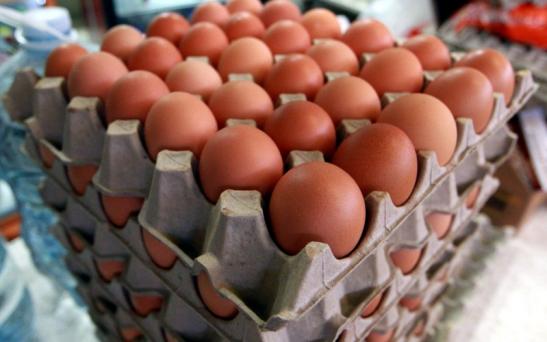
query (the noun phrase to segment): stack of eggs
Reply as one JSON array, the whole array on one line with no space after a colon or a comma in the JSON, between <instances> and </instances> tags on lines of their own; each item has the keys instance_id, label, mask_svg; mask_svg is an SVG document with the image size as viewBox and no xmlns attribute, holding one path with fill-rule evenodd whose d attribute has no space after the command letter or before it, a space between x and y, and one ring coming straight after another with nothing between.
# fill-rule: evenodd
<instances>
[{"instance_id":1,"label":"stack of eggs","mask_svg":"<svg viewBox=\"0 0 547 342\"><path fill-rule=\"evenodd\" d=\"M435 36L417 36L397 45L386 27L376 20L362 20L353 23L346 32L342 32L336 16L326 9L314 9L302 14L297 6L286 0L273 0L263 5L257 0L230 0L225 6L215 2L204 3L195 10L190 21L175 13L163 13L152 20L145 35L127 24L114 27L104 35L100 52L88 52L77 44L61 45L49 55L45 68L45 77L66 77L69 97L98 97L105 105L104 121L107 125L118 120L139 120L143 128L144 143L150 160L155 161L162 150L191 151L198 162L197 178L204 196L214 205L225 190L256 190L262 194L273 240L287 255L296 255L311 241L326 243L335 257L341 259L350 256L367 232L366 196L375 191L386 192L395 206L403 206L412 195L419 175L417 151L432 151L440 168L452 164L458 137L456 118L470 118L477 135L486 130L494 108L494 92L502 93L507 105L511 100L515 84L514 70L502 54L488 49L470 53L454 64L446 46ZM101 200L106 216L114 226L122 227L143 205L143 197L102 195ZM196 280L201 299L215 316L229 318L237 312L235 306L217 293L209 278L203 272ZM67 175L75 193L82 196L97 170L97 165L68 166ZM307 162L287 170L284 166L291 151L320 151L324 160ZM392 255L393 263L405 273L411 272L421 255L403 251ZM347 120L366 120L371 121L346 138L336 134ZM435 78L426 82L423 75L427 71L435 72ZM393 92L397 97L382 108L382 103ZM44 163L49 157L42 151Z\"/></svg>"}]
</instances>

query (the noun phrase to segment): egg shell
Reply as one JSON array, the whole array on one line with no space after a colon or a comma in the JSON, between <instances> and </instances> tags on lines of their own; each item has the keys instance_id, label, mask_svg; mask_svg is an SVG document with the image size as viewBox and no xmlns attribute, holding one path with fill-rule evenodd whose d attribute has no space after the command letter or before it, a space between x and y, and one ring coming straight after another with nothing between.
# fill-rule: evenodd
<instances>
[{"instance_id":1,"label":"egg shell","mask_svg":"<svg viewBox=\"0 0 547 342\"><path fill-rule=\"evenodd\" d=\"M322 72L318 64L310 56L299 54L295 54L287 56L280 61L274 64L265 82L265 88L275 101L281 93L304 93L308 99L314 99L315 95L323 85L324 79Z\"/></svg>"},{"instance_id":2,"label":"egg shell","mask_svg":"<svg viewBox=\"0 0 547 342\"><path fill-rule=\"evenodd\" d=\"M155 311L159 311L163 303L163 297L159 295L155 295L143 294L132 292L130 295L131 306L132 306L134 312L143 317L147 316L151 313Z\"/></svg>"},{"instance_id":3,"label":"egg shell","mask_svg":"<svg viewBox=\"0 0 547 342\"><path fill-rule=\"evenodd\" d=\"M173 266L177 259L177 255L175 253L159 240L145 229L141 228L142 236L143 243L148 255L155 265L161 268L165 269L169 269Z\"/></svg>"},{"instance_id":4,"label":"egg shell","mask_svg":"<svg viewBox=\"0 0 547 342\"><path fill-rule=\"evenodd\" d=\"M281 20L270 26L264 34L263 39L273 54L279 54L302 53L306 52L311 45L311 37L305 28L300 24L291 20Z\"/></svg>"},{"instance_id":5,"label":"egg shell","mask_svg":"<svg viewBox=\"0 0 547 342\"><path fill-rule=\"evenodd\" d=\"M105 259L97 259L95 263L97 270L102 280L106 282L110 282L111 281L122 273L125 267L125 263L120 260L111 259L113 260Z\"/></svg>"},{"instance_id":6,"label":"egg shell","mask_svg":"<svg viewBox=\"0 0 547 342\"><path fill-rule=\"evenodd\" d=\"M223 27L227 22L229 18L230 14L225 6L215 1L208 1L201 4L196 8L192 14L191 19L191 23L194 24L201 22L209 22L217 25Z\"/></svg>"},{"instance_id":7,"label":"egg shell","mask_svg":"<svg viewBox=\"0 0 547 342\"><path fill-rule=\"evenodd\" d=\"M270 117L274 109L272 101L267 92L254 82L246 80L236 80L224 84L215 91L211 96L208 103L209 107L213 113L220 127L224 127L227 119L251 119L255 121L259 127L263 126L268 117Z\"/></svg>"},{"instance_id":8,"label":"egg shell","mask_svg":"<svg viewBox=\"0 0 547 342\"><path fill-rule=\"evenodd\" d=\"M304 101L291 101L277 108L267 121L264 130L275 141L284 159L291 150L320 151L327 156L331 155L335 148L336 140L335 128L328 114L319 106L312 102Z\"/></svg>"},{"instance_id":9,"label":"egg shell","mask_svg":"<svg viewBox=\"0 0 547 342\"><path fill-rule=\"evenodd\" d=\"M390 257L393 263L396 267L400 269L403 274L409 274L415 269L419 262L422 254L422 250L418 248L400 248L390 253Z\"/></svg>"},{"instance_id":10,"label":"egg shell","mask_svg":"<svg viewBox=\"0 0 547 342\"><path fill-rule=\"evenodd\" d=\"M450 110L455 118L463 117L472 119L474 128L477 133L482 133L487 126L491 118L494 105L493 89L487 77L477 70L467 67L457 67L446 71L433 80L426 88L424 92L435 97L443 102Z\"/></svg>"},{"instance_id":11,"label":"egg shell","mask_svg":"<svg viewBox=\"0 0 547 342\"><path fill-rule=\"evenodd\" d=\"M273 63L273 57L267 45L257 38L248 37L235 40L222 52L218 65L218 71L224 80L228 80L228 75L234 73L248 73L252 75L255 82L260 83L265 79L271 68Z\"/></svg>"},{"instance_id":12,"label":"egg shell","mask_svg":"<svg viewBox=\"0 0 547 342\"><path fill-rule=\"evenodd\" d=\"M54 154L45 146L43 144L39 144L38 148L39 148L40 159L42 160L42 163L46 169L50 169L53 165L54 162L56 158Z\"/></svg>"},{"instance_id":13,"label":"egg shell","mask_svg":"<svg viewBox=\"0 0 547 342\"><path fill-rule=\"evenodd\" d=\"M312 39L319 39L330 38L337 39L341 37L341 29L335 14L327 9L321 8L316 8L310 10L303 15L300 22L306 29L309 33Z\"/></svg>"},{"instance_id":14,"label":"egg shell","mask_svg":"<svg viewBox=\"0 0 547 342\"><path fill-rule=\"evenodd\" d=\"M365 197L372 191L384 191L388 193L395 205L401 205L410 197L415 185L418 171L417 158L412 142L403 131L394 126L385 124L371 124L363 127L343 141L334 155L333 163L339 166L351 175L356 181Z\"/></svg>"},{"instance_id":15,"label":"egg shell","mask_svg":"<svg viewBox=\"0 0 547 342\"><path fill-rule=\"evenodd\" d=\"M410 311L414 311L418 310L421 306L422 302L422 298L418 296L404 296L406 297L401 298L399 302L400 305L404 307L408 310Z\"/></svg>"},{"instance_id":16,"label":"egg shell","mask_svg":"<svg viewBox=\"0 0 547 342\"><path fill-rule=\"evenodd\" d=\"M67 167L67 173L68 179L74 191L78 196L82 196L84 194L87 187L89 185L98 168L96 165L71 165Z\"/></svg>"},{"instance_id":17,"label":"egg shell","mask_svg":"<svg viewBox=\"0 0 547 342\"><path fill-rule=\"evenodd\" d=\"M84 241L77 235L73 232L68 232L68 236L70 244L72 248L75 252L80 253L86 248L86 245Z\"/></svg>"},{"instance_id":18,"label":"egg shell","mask_svg":"<svg viewBox=\"0 0 547 342\"><path fill-rule=\"evenodd\" d=\"M380 305L382 301L383 297L383 293L379 293L373 298L370 301L363 309L361 313L361 317L366 318L371 316L376 312Z\"/></svg>"},{"instance_id":19,"label":"egg shell","mask_svg":"<svg viewBox=\"0 0 547 342\"><path fill-rule=\"evenodd\" d=\"M82 57L88 53L86 49L75 43L65 43L67 44L62 44L56 47L48 56L45 64L44 71L46 77L60 77L67 78L74 64Z\"/></svg>"},{"instance_id":20,"label":"egg shell","mask_svg":"<svg viewBox=\"0 0 547 342\"><path fill-rule=\"evenodd\" d=\"M378 122L391 124L400 128L409 136L417 150L427 150L435 152L438 161L441 166L446 165L451 159L456 147L457 139L457 130L456 123L453 116L448 107L439 100L432 96L425 94L409 94L399 98L384 108L379 117Z\"/></svg>"},{"instance_id":21,"label":"egg shell","mask_svg":"<svg viewBox=\"0 0 547 342\"><path fill-rule=\"evenodd\" d=\"M320 89L315 99L315 103L325 109L335 124L338 125L342 119L369 119L375 122L381 110L381 104L378 96L372 86L362 79L354 76L336 78L329 82Z\"/></svg>"},{"instance_id":22,"label":"egg shell","mask_svg":"<svg viewBox=\"0 0 547 342\"><path fill-rule=\"evenodd\" d=\"M466 207L469 209L471 209L475 206L476 202L477 199L480 192L480 186L478 185L474 185L471 191L470 190L465 200Z\"/></svg>"},{"instance_id":23,"label":"egg shell","mask_svg":"<svg viewBox=\"0 0 547 342\"><path fill-rule=\"evenodd\" d=\"M197 286L200 297L203 302L208 309L216 316L220 318L229 319L234 318L238 313L238 308L234 303L227 299L221 296L214 287L209 277L206 273L202 272L197 276Z\"/></svg>"},{"instance_id":24,"label":"egg shell","mask_svg":"<svg viewBox=\"0 0 547 342\"><path fill-rule=\"evenodd\" d=\"M190 25L186 19L180 14L172 12L165 12L154 17L147 27L147 35L150 37L161 37L169 41L177 47L181 39L189 29Z\"/></svg>"},{"instance_id":25,"label":"egg shell","mask_svg":"<svg viewBox=\"0 0 547 342\"><path fill-rule=\"evenodd\" d=\"M114 55L126 63L127 63L129 57L136 48L145 38L145 37L140 31L133 27L128 25L116 25L105 33L100 47L101 51L105 51Z\"/></svg>"},{"instance_id":26,"label":"egg shell","mask_svg":"<svg viewBox=\"0 0 547 342\"><path fill-rule=\"evenodd\" d=\"M267 2L264 7L261 13L261 19L266 27L268 27L277 22L281 20L288 20L299 21L301 17L301 12L297 5L295 5L292 1L288 0L273 0Z\"/></svg>"},{"instance_id":27,"label":"egg shell","mask_svg":"<svg viewBox=\"0 0 547 342\"><path fill-rule=\"evenodd\" d=\"M394 329L390 329L389 331L383 332L374 330L371 332L369 334L365 339L366 342L390 342L395 334L395 330Z\"/></svg>"},{"instance_id":28,"label":"egg shell","mask_svg":"<svg viewBox=\"0 0 547 342\"><path fill-rule=\"evenodd\" d=\"M394 46L394 40L390 32L386 26L379 21L371 19L365 19L363 20L355 21L342 36L341 40L350 47L359 58L361 57L363 53L375 53Z\"/></svg>"},{"instance_id":29,"label":"egg shell","mask_svg":"<svg viewBox=\"0 0 547 342\"><path fill-rule=\"evenodd\" d=\"M128 72L126 67L123 62L111 54L104 52L94 52L86 55L80 58L74 65L68 77L68 93L71 98L76 96L91 97L98 97L105 101L107 94L114 83L120 78Z\"/></svg>"},{"instance_id":30,"label":"egg shell","mask_svg":"<svg viewBox=\"0 0 547 342\"><path fill-rule=\"evenodd\" d=\"M189 150L193 152L195 156L199 158L202 149L208 139L216 133L217 129L217 123L211 111L206 104L195 96L187 93L177 92L173 92L159 99L151 108L145 123L144 130L146 144L150 157L155 160L159 152L166 149L178 151L183 150Z\"/></svg>"},{"instance_id":31,"label":"egg shell","mask_svg":"<svg viewBox=\"0 0 547 342\"><path fill-rule=\"evenodd\" d=\"M174 65L181 61L182 58L180 53L175 46L165 39L160 37L150 37L141 42L129 57L128 66L130 70L145 70L154 73L163 79Z\"/></svg>"},{"instance_id":32,"label":"egg shell","mask_svg":"<svg viewBox=\"0 0 547 342\"><path fill-rule=\"evenodd\" d=\"M453 220L454 215L446 213L438 212L431 212L426 217L426 222L438 239L441 239L445 237L449 231Z\"/></svg>"},{"instance_id":33,"label":"egg shell","mask_svg":"<svg viewBox=\"0 0 547 342\"><path fill-rule=\"evenodd\" d=\"M306 54L315 60L324 73L329 72L346 72L352 75L356 75L359 70L359 61L351 49L345 44L339 41L328 39L312 46L307 50Z\"/></svg>"},{"instance_id":34,"label":"egg shell","mask_svg":"<svg viewBox=\"0 0 547 342\"><path fill-rule=\"evenodd\" d=\"M156 75L147 71L139 70L130 72L116 81L108 95L106 101L106 114L107 124L117 120L125 120L136 119L144 123L148 112L151 106L161 97L170 92L165 83Z\"/></svg>"},{"instance_id":35,"label":"egg shell","mask_svg":"<svg viewBox=\"0 0 547 342\"><path fill-rule=\"evenodd\" d=\"M229 0L226 5L226 7L231 14L239 12L246 11L251 13L255 15L259 15L262 11L263 7L262 3L258 0Z\"/></svg>"},{"instance_id":36,"label":"egg shell","mask_svg":"<svg viewBox=\"0 0 547 342\"><path fill-rule=\"evenodd\" d=\"M120 328L120 333L125 341L134 341L138 339L138 338L142 336L142 333L138 328L134 327L129 327L125 326Z\"/></svg>"},{"instance_id":37,"label":"egg shell","mask_svg":"<svg viewBox=\"0 0 547 342\"><path fill-rule=\"evenodd\" d=\"M420 319L413 329L412 334L415 336L422 336L424 332L425 326L425 321L424 319Z\"/></svg>"},{"instance_id":38,"label":"egg shell","mask_svg":"<svg viewBox=\"0 0 547 342\"><path fill-rule=\"evenodd\" d=\"M505 104L508 105L511 101L515 86L515 76L513 68L511 64L505 56L501 52L491 49L484 49L471 52L463 57L462 59L455 64L455 66L465 66L477 69L485 75L490 81L495 92L501 92L504 96Z\"/></svg>"},{"instance_id":39,"label":"egg shell","mask_svg":"<svg viewBox=\"0 0 547 342\"><path fill-rule=\"evenodd\" d=\"M363 233L366 213L364 200L357 184L346 172L332 164L321 162L309 162L296 167L288 171L279 181L275 187L271 199L269 209L274 239L283 251L291 255L297 254L310 242L315 241L325 243L329 245L335 257L342 258L350 254L359 242Z\"/></svg>"},{"instance_id":40,"label":"egg shell","mask_svg":"<svg viewBox=\"0 0 547 342\"><path fill-rule=\"evenodd\" d=\"M211 64L216 65L222 52L228 45L228 39L223 31L215 24L205 22L193 25L181 40L179 47L180 51L184 57L197 56L203 56L208 57Z\"/></svg>"},{"instance_id":41,"label":"egg shell","mask_svg":"<svg viewBox=\"0 0 547 342\"><path fill-rule=\"evenodd\" d=\"M420 35L408 39L403 43L402 47L412 52L419 60L424 70L444 70L450 67L451 63L450 51L440 39L432 35Z\"/></svg>"},{"instance_id":42,"label":"egg shell","mask_svg":"<svg viewBox=\"0 0 547 342\"><path fill-rule=\"evenodd\" d=\"M422 89L423 83L423 70L419 61L410 51L402 48L388 48L378 53L368 62L363 67L360 74L362 78L372 85L380 97L387 92L418 92Z\"/></svg>"},{"instance_id":43,"label":"egg shell","mask_svg":"<svg viewBox=\"0 0 547 342\"><path fill-rule=\"evenodd\" d=\"M268 195L283 173L283 161L280 153L274 142L265 133L254 127L239 125L224 128L216 133L205 145L202 151L199 167L200 180L205 194L209 201L215 203L223 191L228 189L239 190L257 190L264 196Z\"/></svg>"},{"instance_id":44,"label":"egg shell","mask_svg":"<svg viewBox=\"0 0 547 342\"><path fill-rule=\"evenodd\" d=\"M238 12L231 15L226 25L224 30L229 41L237 40L238 38L249 37L261 38L265 32L265 28L261 20L255 15L248 12Z\"/></svg>"},{"instance_id":45,"label":"egg shell","mask_svg":"<svg viewBox=\"0 0 547 342\"><path fill-rule=\"evenodd\" d=\"M178 63L171 69L166 77L165 81L170 91L176 91L187 92L192 94L201 96L206 101L215 90L222 85L222 79L216 70L210 64L197 60L188 59Z\"/></svg>"},{"instance_id":46,"label":"egg shell","mask_svg":"<svg viewBox=\"0 0 547 342\"><path fill-rule=\"evenodd\" d=\"M102 194L101 197L101 201L104 212L109 221L114 225L118 227L124 227L128 220L130 216L138 212L142 206L143 202L144 202L143 198L138 197L124 196L113 196Z\"/></svg>"}]
</instances>

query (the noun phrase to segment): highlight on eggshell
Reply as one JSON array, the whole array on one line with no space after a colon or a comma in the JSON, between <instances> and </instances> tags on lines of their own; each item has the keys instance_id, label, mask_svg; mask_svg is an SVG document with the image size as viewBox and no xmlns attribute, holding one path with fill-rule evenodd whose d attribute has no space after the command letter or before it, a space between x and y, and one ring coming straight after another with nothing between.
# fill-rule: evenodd
<instances>
[{"instance_id":1,"label":"highlight on eggshell","mask_svg":"<svg viewBox=\"0 0 547 342\"><path fill-rule=\"evenodd\" d=\"M216 69L209 64L200 60L192 59L186 59L185 61L177 63L169 72L165 79L166 84L171 92L179 91L201 96L204 101L207 101L211 94L222 85L222 80Z\"/></svg>"},{"instance_id":2,"label":"highlight on eggshell","mask_svg":"<svg viewBox=\"0 0 547 342\"><path fill-rule=\"evenodd\" d=\"M382 22L372 19L364 19L353 22L346 32L342 36L341 40L351 48L359 59L362 57L363 53L376 53L380 51L394 46L395 42L388 28Z\"/></svg>"},{"instance_id":3,"label":"highlight on eggshell","mask_svg":"<svg viewBox=\"0 0 547 342\"><path fill-rule=\"evenodd\" d=\"M265 32L262 38L273 54L305 53L311 45L312 41L308 32L300 23L290 20L281 20L270 26Z\"/></svg>"},{"instance_id":4,"label":"highlight on eggshell","mask_svg":"<svg viewBox=\"0 0 547 342\"><path fill-rule=\"evenodd\" d=\"M127 63L130 55L145 38L144 34L132 26L121 24L122 25L117 25L108 30L103 37L102 42L100 47L101 51L109 52L117 57L126 63Z\"/></svg>"},{"instance_id":5,"label":"highlight on eggshell","mask_svg":"<svg viewBox=\"0 0 547 342\"><path fill-rule=\"evenodd\" d=\"M186 19L180 14L172 12L165 12L154 17L147 27L147 35L150 37L156 36L161 37L171 42L173 45L178 46L181 39L189 29L190 25Z\"/></svg>"},{"instance_id":6,"label":"highlight on eggshell","mask_svg":"<svg viewBox=\"0 0 547 342\"><path fill-rule=\"evenodd\" d=\"M206 22L201 22L192 26L181 40L179 45L179 49L182 55L185 59L188 57L207 57L212 65L216 65L222 52L229 44L228 39L222 29L218 26L212 23Z\"/></svg>"},{"instance_id":7,"label":"highlight on eggshell","mask_svg":"<svg viewBox=\"0 0 547 342\"><path fill-rule=\"evenodd\" d=\"M300 22L306 29L309 33L312 39L324 39L328 38L337 39L341 37L341 28L335 13L323 8L315 8L305 12L300 21Z\"/></svg>"},{"instance_id":8,"label":"highlight on eggshell","mask_svg":"<svg viewBox=\"0 0 547 342\"><path fill-rule=\"evenodd\" d=\"M218 70L225 82L230 74L252 74L254 82L262 83L268 74L273 64L273 57L267 45L259 39L251 37L245 37L233 41L222 53L218 65Z\"/></svg>"},{"instance_id":9,"label":"highlight on eggshell","mask_svg":"<svg viewBox=\"0 0 547 342\"><path fill-rule=\"evenodd\" d=\"M196 8L192 14L191 19L191 23L194 24L202 22L209 22L217 25L223 27L227 22L229 18L230 14L225 6L220 3L216 1L208 1L202 3Z\"/></svg>"},{"instance_id":10,"label":"highlight on eggshell","mask_svg":"<svg viewBox=\"0 0 547 342\"><path fill-rule=\"evenodd\" d=\"M265 4L260 16L266 28L270 27L273 24L281 20L286 20L299 21L301 17L301 12L298 6L289 0L271 0Z\"/></svg>"},{"instance_id":11,"label":"highlight on eggshell","mask_svg":"<svg viewBox=\"0 0 547 342\"><path fill-rule=\"evenodd\" d=\"M346 72L352 75L356 75L359 71L359 61L351 49L347 45L340 41L332 39L327 39L311 46L306 52L306 54L316 61L324 73L331 72Z\"/></svg>"},{"instance_id":12,"label":"highlight on eggshell","mask_svg":"<svg viewBox=\"0 0 547 342\"><path fill-rule=\"evenodd\" d=\"M145 70L153 73L163 79L174 65L182 60L182 56L176 47L164 38L158 37L151 37L147 38L139 44L129 57L127 65L130 70Z\"/></svg>"},{"instance_id":13,"label":"highlight on eggshell","mask_svg":"<svg viewBox=\"0 0 547 342\"><path fill-rule=\"evenodd\" d=\"M235 40L239 38L248 37L262 38L265 31L264 25L260 19L255 15L249 12L237 12L231 15L224 29L224 30L229 41Z\"/></svg>"}]
</instances>

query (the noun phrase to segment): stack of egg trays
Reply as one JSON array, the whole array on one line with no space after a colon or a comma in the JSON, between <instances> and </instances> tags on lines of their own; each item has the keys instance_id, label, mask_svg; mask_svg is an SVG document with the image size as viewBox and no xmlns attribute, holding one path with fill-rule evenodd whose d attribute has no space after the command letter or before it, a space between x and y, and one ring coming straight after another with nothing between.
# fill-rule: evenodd
<instances>
[{"instance_id":1,"label":"stack of egg trays","mask_svg":"<svg viewBox=\"0 0 547 342\"><path fill-rule=\"evenodd\" d=\"M395 270L388 257L391 250L403 248L422 248L421 269L443 245L423 249L431 235L424 218L429 212L438 211L452 215L452 231L475 214L462 204L471 191L480 189L478 204L490 196L498 183L490 175L515 143L515 138L503 124L528 100L536 88L529 72L517 72L517 87L510 106L506 109L502 96L495 94L495 108L489 127L480 135L476 135L469 119L458 119L458 145L452 161L444 168L438 165L432 152L419 152L419 179L412 197L404 206L395 207L387 194L376 192L367 196L368 234L352 256L339 260L335 259L326 244L312 242L297 256L289 257L280 252L272 241L265 224L259 193L246 191L227 191L216 206L211 206L203 197L194 177L195 161L190 153L163 151L155 166L149 159L141 141L139 122L130 120L113 122L105 133L101 101L95 98L75 98L67 105L64 80L59 78L43 78L36 83L33 92L33 116L25 121L31 133L26 148L31 156L48 161L46 169L56 187L68 194L73 191L66 178L65 166L70 165L99 165L99 170L83 196L71 195L101 222L106 222L99 199L99 193L118 196L133 196L147 199L137 221L132 218L124 229L112 228L145 264L169 283L169 279L177 281L175 288L180 290L180 281L193 288L179 295L226 337L231 339L270 340L308 336L331 339L339 335L345 323L353 320L367 303L390 284L390 298L384 298L383 307L394 302L412 277ZM206 271L221 294L231 299L239 308L240 314L231 321L219 320L204 309L193 287L193 276L202 270ZM164 255L163 260L150 260L141 235ZM347 135L365 123L348 119L340 128L340 136ZM298 164L310 154L292 152L292 164ZM378 321L373 318L362 320L364 325L371 327ZM224 282L229 283L235 291L220 286ZM55 195L44 191L46 199ZM384 104L391 100L389 95L383 99ZM168 271L157 266L167 265Z\"/></svg>"}]
</instances>

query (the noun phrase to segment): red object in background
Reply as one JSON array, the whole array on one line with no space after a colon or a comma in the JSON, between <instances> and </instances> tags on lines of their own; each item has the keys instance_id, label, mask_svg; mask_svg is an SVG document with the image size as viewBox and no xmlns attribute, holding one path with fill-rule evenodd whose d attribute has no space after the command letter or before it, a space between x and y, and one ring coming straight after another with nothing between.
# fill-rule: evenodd
<instances>
[{"instance_id":1,"label":"red object in background","mask_svg":"<svg viewBox=\"0 0 547 342\"><path fill-rule=\"evenodd\" d=\"M540 48L547 49L547 6L539 6L532 4L523 4L510 9L496 8L488 4L480 2L469 4L456 13L453 18L456 22L455 29L459 31L467 27L476 27L493 33L513 41L536 46Z\"/></svg>"}]
</instances>

